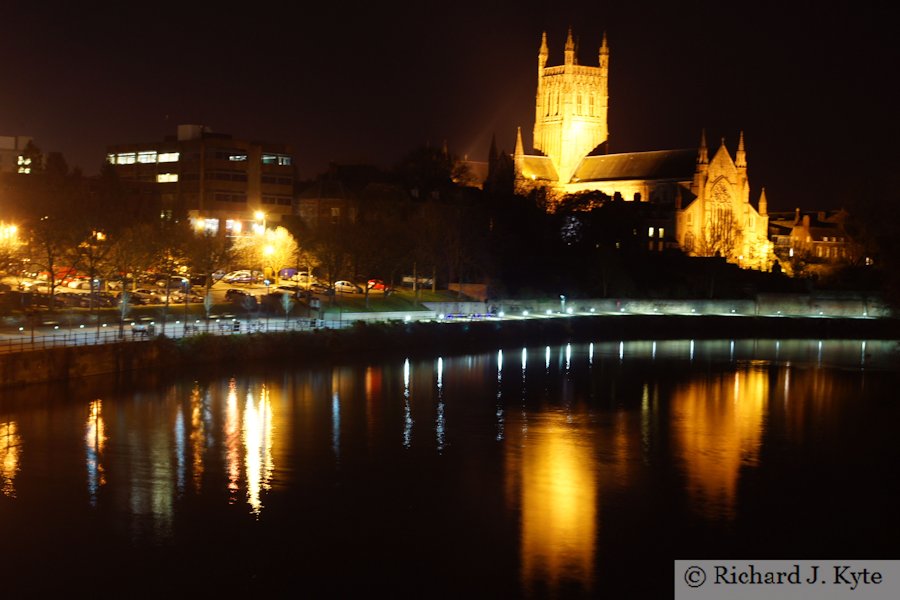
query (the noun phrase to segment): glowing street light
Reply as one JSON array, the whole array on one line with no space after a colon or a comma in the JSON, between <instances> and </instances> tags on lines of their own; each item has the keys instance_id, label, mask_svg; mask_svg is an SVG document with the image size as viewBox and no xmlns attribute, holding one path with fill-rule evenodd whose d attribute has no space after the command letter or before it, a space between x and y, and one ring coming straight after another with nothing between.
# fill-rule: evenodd
<instances>
[{"instance_id":1,"label":"glowing street light","mask_svg":"<svg viewBox=\"0 0 900 600\"><path fill-rule=\"evenodd\" d=\"M266 226L266 213L260 210L256 210L254 214L256 221L254 225L254 230L257 234L261 234L265 232Z\"/></svg>"}]
</instances>

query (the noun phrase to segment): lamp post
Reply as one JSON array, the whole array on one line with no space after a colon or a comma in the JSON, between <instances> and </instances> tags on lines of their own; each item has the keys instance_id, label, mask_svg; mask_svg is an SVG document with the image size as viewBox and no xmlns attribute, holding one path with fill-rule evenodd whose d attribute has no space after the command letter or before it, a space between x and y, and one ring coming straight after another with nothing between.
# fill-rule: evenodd
<instances>
[{"instance_id":1,"label":"lamp post","mask_svg":"<svg viewBox=\"0 0 900 600\"><path fill-rule=\"evenodd\" d=\"M563 314L565 314L565 308L566 296L564 295L560 295L561 311L559 311Z\"/></svg>"},{"instance_id":2,"label":"lamp post","mask_svg":"<svg viewBox=\"0 0 900 600\"><path fill-rule=\"evenodd\" d=\"M265 232L266 226L266 213L261 210L256 210L254 216L256 221L255 226L256 233L261 234Z\"/></svg>"}]
</instances>

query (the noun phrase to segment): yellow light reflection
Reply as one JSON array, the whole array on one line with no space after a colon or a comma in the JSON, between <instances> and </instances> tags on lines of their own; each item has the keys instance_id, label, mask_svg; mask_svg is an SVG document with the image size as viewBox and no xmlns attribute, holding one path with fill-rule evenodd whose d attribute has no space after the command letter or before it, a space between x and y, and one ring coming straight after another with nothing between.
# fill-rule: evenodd
<instances>
[{"instance_id":1,"label":"yellow light reflection","mask_svg":"<svg viewBox=\"0 0 900 600\"><path fill-rule=\"evenodd\" d=\"M225 437L226 461L229 497L231 503L236 502L239 488L240 470L240 442L239 413L237 399L236 383L233 378L229 383L229 388L226 402Z\"/></svg>"},{"instance_id":2,"label":"yellow light reflection","mask_svg":"<svg viewBox=\"0 0 900 600\"><path fill-rule=\"evenodd\" d=\"M768 377L764 370L745 370L711 380L699 380L675 391L672 398L672 419L673 435L680 447L686 470L687 488L695 509L709 517L732 519L735 515L736 496L741 467L757 465L768 396Z\"/></svg>"},{"instance_id":3,"label":"yellow light reflection","mask_svg":"<svg viewBox=\"0 0 900 600\"><path fill-rule=\"evenodd\" d=\"M507 477L513 480L520 477L521 515L521 554L523 586L528 590L535 584L547 585L550 590L559 589L564 582L578 582L586 589L593 587L597 509L597 485L591 440L580 426L580 418L569 414L549 414L529 424L527 436L508 445Z\"/></svg>"},{"instance_id":4,"label":"yellow light reflection","mask_svg":"<svg viewBox=\"0 0 900 600\"><path fill-rule=\"evenodd\" d=\"M192 456L192 473L194 488L198 493L201 489L201 486L204 469L203 452L205 447L206 436L204 416L204 404L199 387L195 386L192 390L190 399L191 407L191 427L190 440Z\"/></svg>"},{"instance_id":5,"label":"yellow light reflection","mask_svg":"<svg viewBox=\"0 0 900 600\"><path fill-rule=\"evenodd\" d=\"M99 488L106 483L105 470L102 461L102 456L107 438L105 432L105 424L102 414L102 401L98 399L91 402L89 406L89 414L85 426L85 444L87 460L87 466L88 488L91 504L96 504Z\"/></svg>"},{"instance_id":6,"label":"yellow light reflection","mask_svg":"<svg viewBox=\"0 0 900 600\"><path fill-rule=\"evenodd\" d=\"M272 454L272 424L271 407L268 388L262 387L258 403L249 392L244 410L243 439L246 453L245 464L247 483L247 500L251 507L253 513L258 516L262 507L261 492L270 490L272 474L274 469Z\"/></svg>"},{"instance_id":7,"label":"yellow light reflection","mask_svg":"<svg viewBox=\"0 0 900 600\"><path fill-rule=\"evenodd\" d=\"M15 486L15 479L20 467L20 461L22 441L15 421L0 423L0 493L14 499L16 495Z\"/></svg>"}]
</instances>

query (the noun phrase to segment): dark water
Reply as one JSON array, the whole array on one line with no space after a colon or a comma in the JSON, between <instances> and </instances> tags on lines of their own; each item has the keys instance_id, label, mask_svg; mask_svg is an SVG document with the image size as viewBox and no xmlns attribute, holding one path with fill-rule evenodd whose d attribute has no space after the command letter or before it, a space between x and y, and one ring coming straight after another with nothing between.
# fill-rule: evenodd
<instances>
[{"instance_id":1,"label":"dark water","mask_svg":"<svg viewBox=\"0 0 900 600\"><path fill-rule=\"evenodd\" d=\"M878 341L692 341L688 340L515 348L478 355L238 373L118 386L105 379L7 392L0 398L0 597L204 597L225 592L231 597L552 598L671 598L675 558L900 558L900 461L900 364L896 343Z\"/></svg>"}]
</instances>

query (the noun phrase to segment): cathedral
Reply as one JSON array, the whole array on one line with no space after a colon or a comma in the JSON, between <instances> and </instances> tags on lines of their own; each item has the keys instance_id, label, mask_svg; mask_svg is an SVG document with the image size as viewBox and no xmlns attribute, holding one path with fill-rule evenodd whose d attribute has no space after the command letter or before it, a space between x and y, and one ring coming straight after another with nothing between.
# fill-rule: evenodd
<instances>
[{"instance_id":1,"label":"cathedral","mask_svg":"<svg viewBox=\"0 0 900 600\"><path fill-rule=\"evenodd\" d=\"M751 203L743 131L739 136L736 152L732 157L723 138L710 159L704 132L700 132L700 148L607 154L609 93L608 86L610 53L605 34L599 48L596 65L578 64L576 45L570 28L564 48L564 65L547 66L549 51L546 32L542 37L537 66L537 86L533 140L534 152L526 155L519 128L513 157L516 191L523 194L542 189L546 194L550 211L563 197L584 192L597 192L616 200L653 203L671 208L667 227L649 227L646 233L659 242L658 247L676 247L692 256L719 256L744 268L768 270L774 257L768 237L768 219L765 192L761 192L756 209Z\"/></svg>"}]
</instances>

